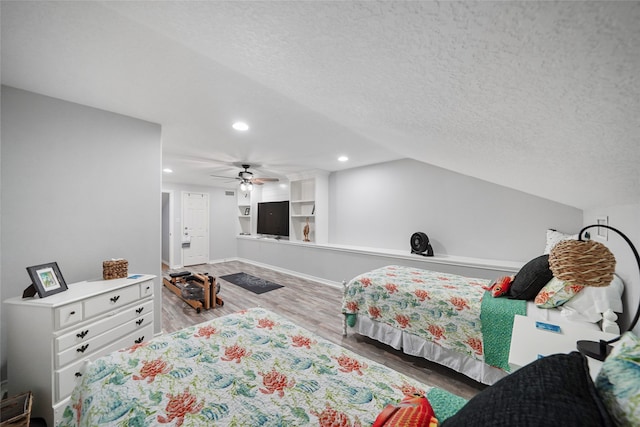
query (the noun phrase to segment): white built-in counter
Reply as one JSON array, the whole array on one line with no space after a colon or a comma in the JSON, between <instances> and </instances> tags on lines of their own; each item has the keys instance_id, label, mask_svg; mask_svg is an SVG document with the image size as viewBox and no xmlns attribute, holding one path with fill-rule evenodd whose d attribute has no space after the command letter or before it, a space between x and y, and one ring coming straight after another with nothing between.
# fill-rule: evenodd
<instances>
[{"instance_id":1,"label":"white built-in counter","mask_svg":"<svg viewBox=\"0 0 640 427\"><path fill-rule=\"evenodd\" d=\"M506 261L435 254L432 258L410 253L409 248L405 251L342 245L309 243L251 236L237 236L238 258L293 273L319 281L335 285L366 271L388 265L395 264L479 278L494 279L504 275L514 275L525 262Z\"/></svg>"}]
</instances>

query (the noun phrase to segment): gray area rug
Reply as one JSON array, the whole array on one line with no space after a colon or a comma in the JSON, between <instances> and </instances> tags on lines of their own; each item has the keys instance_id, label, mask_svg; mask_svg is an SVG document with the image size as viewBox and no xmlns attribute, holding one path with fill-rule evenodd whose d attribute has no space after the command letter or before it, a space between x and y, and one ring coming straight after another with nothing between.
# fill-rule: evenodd
<instances>
[{"instance_id":1,"label":"gray area rug","mask_svg":"<svg viewBox=\"0 0 640 427\"><path fill-rule=\"evenodd\" d=\"M275 289L282 288L283 286L248 274L243 272L223 276L219 276L219 278L248 290L256 294L260 294L268 292Z\"/></svg>"}]
</instances>

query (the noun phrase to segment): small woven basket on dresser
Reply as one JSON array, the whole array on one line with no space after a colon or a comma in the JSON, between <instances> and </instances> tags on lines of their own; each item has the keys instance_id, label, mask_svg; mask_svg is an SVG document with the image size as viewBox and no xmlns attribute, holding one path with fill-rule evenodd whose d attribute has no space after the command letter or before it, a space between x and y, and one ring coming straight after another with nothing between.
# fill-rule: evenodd
<instances>
[{"instance_id":1,"label":"small woven basket on dresser","mask_svg":"<svg viewBox=\"0 0 640 427\"><path fill-rule=\"evenodd\" d=\"M0 427L29 427L32 401L32 392L28 392L16 396L5 399L0 402Z\"/></svg>"},{"instance_id":2,"label":"small woven basket on dresser","mask_svg":"<svg viewBox=\"0 0 640 427\"><path fill-rule=\"evenodd\" d=\"M103 279L108 280L127 277L128 273L128 261L123 259L119 260L111 260L103 262Z\"/></svg>"}]
</instances>

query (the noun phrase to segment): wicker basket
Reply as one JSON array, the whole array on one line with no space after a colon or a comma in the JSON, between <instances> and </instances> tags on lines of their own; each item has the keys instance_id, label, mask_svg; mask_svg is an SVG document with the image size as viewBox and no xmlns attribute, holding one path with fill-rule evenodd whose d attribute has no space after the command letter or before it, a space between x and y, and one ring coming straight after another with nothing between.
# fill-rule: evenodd
<instances>
[{"instance_id":1,"label":"wicker basket","mask_svg":"<svg viewBox=\"0 0 640 427\"><path fill-rule=\"evenodd\" d=\"M0 427L29 427L32 401L32 392L28 392L16 396L5 399L0 402Z\"/></svg>"},{"instance_id":2,"label":"wicker basket","mask_svg":"<svg viewBox=\"0 0 640 427\"><path fill-rule=\"evenodd\" d=\"M615 270L616 261L614 256L604 244L590 240L586 241L572 240L565 240L557 244L551 251L548 258L550 269L557 279L576 285L600 287L609 285L613 279L613 275Z\"/></svg>"},{"instance_id":3,"label":"wicker basket","mask_svg":"<svg viewBox=\"0 0 640 427\"><path fill-rule=\"evenodd\" d=\"M128 273L128 261L123 259L119 259L117 260L111 260L103 262L103 279L108 280L127 277Z\"/></svg>"}]
</instances>

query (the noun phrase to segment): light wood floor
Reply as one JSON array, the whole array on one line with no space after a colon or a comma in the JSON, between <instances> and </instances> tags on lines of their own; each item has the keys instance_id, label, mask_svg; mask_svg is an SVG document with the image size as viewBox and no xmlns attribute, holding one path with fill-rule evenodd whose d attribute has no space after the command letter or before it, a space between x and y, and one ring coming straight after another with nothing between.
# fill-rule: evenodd
<instances>
[{"instance_id":1,"label":"light wood floor","mask_svg":"<svg viewBox=\"0 0 640 427\"><path fill-rule=\"evenodd\" d=\"M193 266L184 269L193 272L205 272L216 278L228 274L243 272L283 285L284 287L259 295L219 279L221 290L219 295L224 301L224 306L199 313L163 285L163 305L162 328L164 332L172 332L182 328L244 309L255 307L261 307L277 313L326 339L425 383L441 388L468 399L482 390L485 386L449 369L420 358L409 356L368 338L353 334L343 337L342 332L342 316L340 312L342 293L341 289L237 261Z\"/></svg>"}]
</instances>

